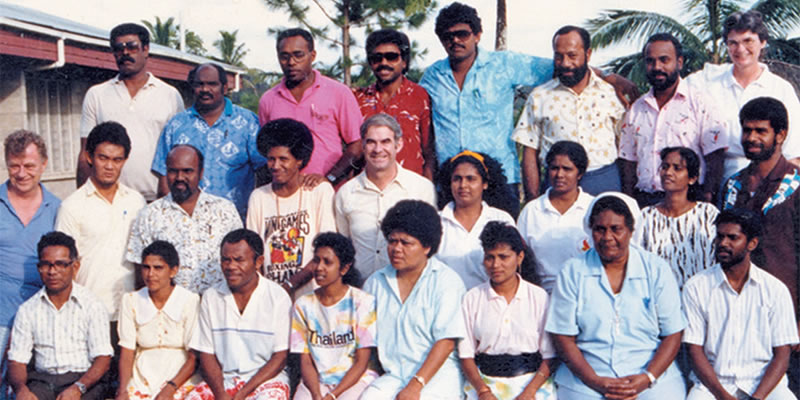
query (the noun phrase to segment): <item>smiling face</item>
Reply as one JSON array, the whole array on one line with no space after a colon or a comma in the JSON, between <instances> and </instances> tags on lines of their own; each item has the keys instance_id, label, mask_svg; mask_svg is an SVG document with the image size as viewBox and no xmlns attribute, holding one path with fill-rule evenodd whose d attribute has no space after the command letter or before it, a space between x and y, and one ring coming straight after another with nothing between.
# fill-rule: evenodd
<instances>
[{"instance_id":1,"label":"smiling face","mask_svg":"<svg viewBox=\"0 0 800 400\"><path fill-rule=\"evenodd\" d=\"M290 87L295 86L309 78L313 74L312 65L317 52L309 50L309 43L301 36L292 36L283 39L279 45L278 55L279 63L287 83Z\"/></svg>"},{"instance_id":2,"label":"smiling face","mask_svg":"<svg viewBox=\"0 0 800 400\"><path fill-rule=\"evenodd\" d=\"M138 35L134 34L117 36L112 44L112 51L119 70L120 77L124 79L131 76L136 75L144 70L146 65L147 59L149 55L149 45L143 45Z\"/></svg>"},{"instance_id":3,"label":"smiling face","mask_svg":"<svg viewBox=\"0 0 800 400\"><path fill-rule=\"evenodd\" d=\"M169 266L163 258L159 255L149 254L143 261L140 267L140 271L143 281L151 293L156 292L168 287L172 286L172 280L177 274L178 270L178 266Z\"/></svg>"},{"instance_id":4,"label":"smiling face","mask_svg":"<svg viewBox=\"0 0 800 400\"><path fill-rule=\"evenodd\" d=\"M235 293L242 292L246 288L253 285L258 278L258 272L263 264L264 256L255 257L255 254L244 239L236 243L224 243L221 250L221 268L227 284L231 291Z\"/></svg>"},{"instance_id":5,"label":"smiling face","mask_svg":"<svg viewBox=\"0 0 800 400\"><path fill-rule=\"evenodd\" d=\"M462 162L455 167L452 173L450 187L454 202L457 208L466 207L481 202L483 193L488 187L488 183L484 181L476 167L472 164L468 162Z\"/></svg>"},{"instance_id":6,"label":"smiling face","mask_svg":"<svg viewBox=\"0 0 800 400\"><path fill-rule=\"evenodd\" d=\"M402 147L402 138L399 140L395 139L395 133L389 127L383 126L372 126L367 131L362 141L363 151L367 170L373 172L390 170L396 163L396 156Z\"/></svg>"},{"instance_id":7,"label":"smiling face","mask_svg":"<svg viewBox=\"0 0 800 400\"><path fill-rule=\"evenodd\" d=\"M406 63L403 59L400 50L396 44L392 43L386 43L376 46L372 53L368 54L368 62L377 80L379 85L384 86L396 81L403 75L403 72L406 67Z\"/></svg>"},{"instance_id":8,"label":"smiling face","mask_svg":"<svg viewBox=\"0 0 800 400\"><path fill-rule=\"evenodd\" d=\"M317 284L321 287L326 287L337 282L341 282L342 277L346 274L350 267L350 265L342 266L335 252L329 247L320 247L315 249L313 261L316 265L314 272L314 278Z\"/></svg>"},{"instance_id":9,"label":"smiling face","mask_svg":"<svg viewBox=\"0 0 800 400\"><path fill-rule=\"evenodd\" d=\"M196 73L192 82L190 82L195 100L194 107L201 113L206 111L218 109L224 106L224 89L219 77L219 73L214 66L206 65L199 68Z\"/></svg>"},{"instance_id":10,"label":"smiling face","mask_svg":"<svg viewBox=\"0 0 800 400\"><path fill-rule=\"evenodd\" d=\"M697 177L689 177L689 173L686 165L686 161L682 158L679 152L673 151L666 155L661 164L659 170L659 176L665 192L669 193L688 192L688 188L697 181Z\"/></svg>"},{"instance_id":11,"label":"smiling face","mask_svg":"<svg viewBox=\"0 0 800 400\"><path fill-rule=\"evenodd\" d=\"M749 67L758 64L759 58L762 51L766 45L766 41L762 41L756 33L747 30L745 31L733 31L729 32L726 43L729 55L735 69L740 69Z\"/></svg>"},{"instance_id":12,"label":"smiling face","mask_svg":"<svg viewBox=\"0 0 800 400\"><path fill-rule=\"evenodd\" d=\"M597 252L604 264L625 259L628 255L630 240L632 236L632 232L625 222L625 217L610 210L604 210L594 217L591 228L592 232L592 238L595 244L595 248Z\"/></svg>"},{"instance_id":13,"label":"smiling face","mask_svg":"<svg viewBox=\"0 0 800 400\"><path fill-rule=\"evenodd\" d=\"M42 175L45 171L47 163L47 159L42 158L40 153L36 144L30 143L21 154L9 154L6 162L9 179L9 188L18 194L23 195L31 193L38 189L40 180Z\"/></svg>"},{"instance_id":14,"label":"smiling face","mask_svg":"<svg viewBox=\"0 0 800 400\"><path fill-rule=\"evenodd\" d=\"M271 173L274 184L283 185L300 179L300 172L302 161L295 158L288 147L284 146L275 146L270 148L267 154L267 165Z\"/></svg>"},{"instance_id":15,"label":"smiling face","mask_svg":"<svg viewBox=\"0 0 800 400\"><path fill-rule=\"evenodd\" d=\"M559 154L554 157L547 167L547 172L552 194L557 195L565 194L577 191L578 184L582 176L578 169L568 156L563 154Z\"/></svg>"},{"instance_id":16,"label":"smiling face","mask_svg":"<svg viewBox=\"0 0 800 400\"><path fill-rule=\"evenodd\" d=\"M459 23L454 25L445 31L440 40L449 57L452 62L461 62L477 55L477 46L480 40L481 33L474 34L469 24L464 23Z\"/></svg>"},{"instance_id":17,"label":"smiling face","mask_svg":"<svg viewBox=\"0 0 800 400\"><path fill-rule=\"evenodd\" d=\"M111 188L116 184L121 174L122 169L126 161L125 150L122 146L108 142L103 142L97 146L92 154L88 156L91 169L91 177L93 184L98 187L103 188Z\"/></svg>"},{"instance_id":18,"label":"smiling face","mask_svg":"<svg viewBox=\"0 0 800 400\"><path fill-rule=\"evenodd\" d=\"M524 258L524 252L516 252L506 243L499 243L496 247L488 250L484 250L483 264L489 277L493 285L501 285L511 280L516 279L517 273Z\"/></svg>"}]
</instances>

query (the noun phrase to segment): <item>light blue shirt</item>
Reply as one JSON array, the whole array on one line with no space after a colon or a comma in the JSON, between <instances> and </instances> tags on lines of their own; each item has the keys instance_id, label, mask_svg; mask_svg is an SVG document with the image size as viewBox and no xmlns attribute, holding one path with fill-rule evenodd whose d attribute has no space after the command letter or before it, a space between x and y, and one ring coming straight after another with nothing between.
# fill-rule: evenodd
<instances>
[{"instance_id":1,"label":"light blue shirt","mask_svg":"<svg viewBox=\"0 0 800 400\"><path fill-rule=\"evenodd\" d=\"M412 380L424 362L435 342L444 339L461 339L465 337L466 331L461 312L461 301L465 288L458 274L437 260L431 258L405 301L401 302L395 269L390 265L373 273L364 285L364 290L376 297L377 323L377 344L379 359L386 373L371 384L385 391L400 390ZM422 397L449 398L463 391L463 381L455 349L422 390Z\"/></svg>"},{"instance_id":2,"label":"light blue shirt","mask_svg":"<svg viewBox=\"0 0 800 400\"><path fill-rule=\"evenodd\" d=\"M172 147L181 144L189 144L199 149L204 155L204 170L200 188L209 193L228 199L235 204L240 215L244 220L249 197L254 188L254 171L266 164L266 160L257 150L256 140L259 129L258 119L255 113L233 104L226 97L224 111L213 125L209 126L193 106L175 115L165 126L159 139L151 169L162 176L166 176L166 158Z\"/></svg>"},{"instance_id":3,"label":"light blue shirt","mask_svg":"<svg viewBox=\"0 0 800 400\"><path fill-rule=\"evenodd\" d=\"M38 260L37 245L42 235L53 230L60 200L40 185L42 192L42 202L31 221L25 227L8 199L8 180L0 186L0 326L11 326L18 307L42 287L42 283L36 265Z\"/></svg>"},{"instance_id":4,"label":"light blue shirt","mask_svg":"<svg viewBox=\"0 0 800 400\"><path fill-rule=\"evenodd\" d=\"M619 293L614 295L600 259L595 249L591 249L583 255L568 260L559 275L551 299L545 330L553 334L576 336L576 342L584 357L598 376L619 377L642 373L661 343L661 338L682 331L686 326L686 320L681 309L681 299L674 276L667 262L656 255L631 245L624 282ZM556 383L586 394L600 395L571 373L567 365L561 364L555 376ZM674 361L659 380L680 374Z\"/></svg>"},{"instance_id":5,"label":"light blue shirt","mask_svg":"<svg viewBox=\"0 0 800 400\"><path fill-rule=\"evenodd\" d=\"M517 183L521 181L520 167L515 144L511 139L514 124L513 111L515 88L520 85L536 86L551 79L553 72L553 60L509 52L495 52L478 49L478 54L464 81L462 90L457 85L448 59L439 60L427 68L420 83L429 93L432 103L432 116L436 149L439 162L444 162L465 149L486 153L501 163L509 183Z\"/></svg>"}]
</instances>

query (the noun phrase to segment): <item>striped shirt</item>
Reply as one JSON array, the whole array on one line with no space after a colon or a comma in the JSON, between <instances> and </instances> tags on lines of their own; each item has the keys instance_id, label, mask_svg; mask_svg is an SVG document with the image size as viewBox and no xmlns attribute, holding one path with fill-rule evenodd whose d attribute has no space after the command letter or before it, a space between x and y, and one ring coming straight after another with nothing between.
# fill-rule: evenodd
<instances>
[{"instance_id":1,"label":"striped shirt","mask_svg":"<svg viewBox=\"0 0 800 400\"><path fill-rule=\"evenodd\" d=\"M110 343L108 313L104 305L85 288L73 282L69 299L58 310L53 304L43 288L20 306L15 319L12 334L12 339L8 354L8 359L26 365L35 354L35 369L40 372L51 374L63 374L69 372L86 372L96 357L113 355L113 350Z\"/></svg>"},{"instance_id":2,"label":"striped shirt","mask_svg":"<svg viewBox=\"0 0 800 400\"><path fill-rule=\"evenodd\" d=\"M721 267L717 264L713 268L700 272L687 282L683 290L683 299L689 325L684 332L683 342L703 346L705 354L711 364L720 383L731 393L739 389L747 393L754 393L773 357L773 348L799 342L791 299L787 288L782 282L751 263L748 279L738 294L730 285ZM697 384L702 384L693 373L692 378Z\"/></svg>"}]
</instances>

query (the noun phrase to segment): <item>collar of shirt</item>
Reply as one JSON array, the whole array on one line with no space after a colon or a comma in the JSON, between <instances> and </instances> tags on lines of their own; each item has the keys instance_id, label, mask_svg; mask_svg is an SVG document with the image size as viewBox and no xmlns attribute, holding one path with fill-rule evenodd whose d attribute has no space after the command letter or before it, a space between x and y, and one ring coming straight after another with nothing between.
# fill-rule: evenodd
<instances>
[{"instance_id":1,"label":"collar of shirt","mask_svg":"<svg viewBox=\"0 0 800 400\"><path fill-rule=\"evenodd\" d=\"M181 287L176 285L166 302L163 306L161 310L165 315L175 322L180 322L183 312L185 302L189 296L189 291ZM136 302L136 322L139 324L144 324L155 318L159 311L155 306L150 297L148 287L144 287L134 294L134 299Z\"/></svg>"},{"instance_id":2,"label":"collar of shirt","mask_svg":"<svg viewBox=\"0 0 800 400\"><path fill-rule=\"evenodd\" d=\"M200 190L200 196L197 197L197 202L194 206L194 210L190 218L194 218L197 214L197 210L203 206L207 204L212 202L213 200L204 190ZM181 212L189 216L189 213L186 212L181 205L172 200L172 193L167 193L167 195L163 197L164 201L164 206Z\"/></svg>"},{"instance_id":3,"label":"collar of shirt","mask_svg":"<svg viewBox=\"0 0 800 400\"><path fill-rule=\"evenodd\" d=\"M720 264L718 263L714 266L713 277L714 287L726 287L734 293L738 295L741 294L736 292L730 284ZM743 286L742 291L744 291L746 287L754 285L760 285L764 283L763 279L762 272L756 265L751 262L748 277Z\"/></svg>"},{"instance_id":4,"label":"collar of shirt","mask_svg":"<svg viewBox=\"0 0 800 400\"><path fill-rule=\"evenodd\" d=\"M222 282L213 288L213 289L218 291L226 306L238 311L238 306L232 292L227 284L227 282L223 280ZM248 304L245 305L244 312L240 312L239 315L244 315L248 308L249 304L264 296L267 289L266 279L261 274L257 274L257 285L249 297Z\"/></svg>"},{"instance_id":5,"label":"collar of shirt","mask_svg":"<svg viewBox=\"0 0 800 400\"><path fill-rule=\"evenodd\" d=\"M361 174L359 174L356 178L360 185L362 190L373 191L379 193L386 191L389 187L396 184L402 188L405 188L404 182L407 182L406 175L410 171L405 170L400 164L396 162L397 172L395 176L391 182L382 190L377 187L367 176L366 168Z\"/></svg>"},{"instance_id":6,"label":"collar of shirt","mask_svg":"<svg viewBox=\"0 0 800 400\"><path fill-rule=\"evenodd\" d=\"M148 78L143 87L147 87L154 86L156 85L156 81L155 77L150 71L146 72ZM120 77L118 73L113 79L112 77L112 83L115 84L124 84L124 82Z\"/></svg>"},{"instance_id":7,"label":"collar of shirt","mask_svg":"<svg viewBox=\"0 0 800 400\"><path fill-rule=\"evenodd\" d=\"M61 201L51 193L39 182L40 189L42 190L42 201L41 205L33 217L36 218L42 211L44 207L48 207L54 204L59 204L57 203ZM8 190L9 180L8 180L1 185L0 186L0 202L5 203L11 212L16 216L16 212L10 202L8 195Z\"/></svg>"},{"instance_id":8,"label":"collar of shirt","mask_svg":"<svg viewBox=\"0 0 800 400\"><path fill-rule=\"evenodd\" d=\"M684 79L679 76L678 79L678 85L674 94L672 98L669 99L665 105L675 100L679 100L682 101L688 98L689 94L689 89L688 85ZM660 112L657 101L654 94L654 89L652 88L642 97L642 101L650 107Z\"/></svg>"},{"instance_id":9,"label":"collar of shirt","mask_svg":"<svg viewBox=\"0 0 800 400\"><path fill-rule=\"evenodd\" d=\"M226 97L224 99L224 110L222 114L226 117L230 117L233 113L233 105L230 99ZM202 115L198 112L193 104L188 110L190 114L200 119L204 120Z\"/></svg>"},{"instance_id":10,"label":"collar of shirt","mask_svg":"<svg viewBox=\"0 0 800 400\"><path fill-rule=\"evenodd\" d=\"M424 269L409 293L408 297L411 297L416 287L420 286L423 281L428 278L428 276L437 272L444 268L449 268L442 263L434 259L434 257L429 257L424 268ZM397 271L393 266L389 265L373 273L383 275L385 281L386 281L398 300L400 299L399 288L397 284Z\"/></svg>"},{"instance_id":11,"label":"collar of shirt","mask_svg":"<svg viewBox=\"0 0 800 400\"><path fill-rule=\"evenodd\" d=\"M412 89L410 82L405 76L406 75L401 75L399 79L401 79L401 84L398 89L397 94L410 92ZM363 93L368 96L373 97L377 97L379 93L377 88L377 84L373 83L363 89Z\"/></svg>"},{"instance_id":12,"label":"collar of shirt","mask_svg":"<svg viewBox=\"0 0 800 400\"><path fill-rule=\"evenodd\" d=\"M645 279L647 278L642 260L640 256L639 251L636 246L631 244L629 248L628 260L623 283L620 292L628 286L624 282L635 279ZM603 264L596 249L592 248L588 253L588 275L601 276L601 285L607 290L609 294L613 296L609 281L605 273Z\"/></svg>"},{"instance_id":13,"label":"collar of shirt","mask_svg":"<svg viewBox=\"0 0 800 400\"><path fill-rule=\"evenodd\" d=\"M593 197L584 192L580 187L577 188L578 192L578 196L575 201L564 214L561 214L552 204L548 196L553 188L549 187L541 197L542 201L538 202L539 207L539 211L554 214L561 215L565 215L572 212L575 210L579 211L588 209L589 204L593 201Z\"/></svg>"},{"instance_id":14,"label":"collar of shirt","mask_svg":"<svg viewBox=\"0 0 800 400\"><path fill-rule=\"evenodd\" d=\"M314 83L308 88L304 91L301 100L298 102L292 94L290 90L286 85L286 77L282 78L280 82L277 87L278 94L290 101L296 103L300 103L307 98L314 94L315 91L322 87L323 81L324 76L316 69L312 69L314 76Z\"/></svg>"},{"instance_id":15,"label":"collar of shirt","mask_svg":"<svg viewBox=\"0 0 800 400\"><path fill-rule=\"evenodd\" d=\"M462 226L460 222L455 218L454 213L455 205L454 201L450 201L441 211L440 214L441 218L449 221L458 226ZM482 208L479 217L476 221L474 226L480 226L480 221L486 218L489 211L489 206L484 200L481 203Z\"/></svg>"},{"instance_id":16,"label":"collar of shirt","mask_svg":"<svg viewBox=\"0 0 800 400\"><path fill-rule=\"evenodd\" d=\"M513 297L512 296L512 301L524 301L526 296L523 294L526 290L524 283L525 282L519 274L516 274L519 280L519 283L516 291ZM505 297L497 293L492 286L491 282L487 282L487 284L483 288L486 292L486 297L492 301L497 300L501 300L505 302Z\"/></svg>"},{"instance_id":17,"label":"collar of shirt","mask_svg":"<svg viewBox=\"0 0 800 400\"><path fill-rule=\"evenodd\" d=\"M722 76L722 80L723 84L727 87L738 87L744 89L736 80L733 74L734 66L732 63L729 68L726 70ZM749 84L764 87L766 86L766 82L770 77L771 72L770 72L768 67L762 63L758 64L762 71L758 78L754 81Z\"/></svg>"},{"instance_id":18,"label":"collar of shirt","mask_svg":"<svg viewBox=\"0 0 800 400\"><path fill-rule=\"evenodd\" d=\"M587 89L590 90L594 89L599 88L603 80L598 77L593 71L594 70L590 67L586 70L589 75L589 81L586 87L580 94L574 92L572 88L562 84L559 78L555 78L558 83L556 87L557 90L561 90L569 92L575 96L580 96L586 93Z\"/></svg>"},{"instance_id":19,"label":"collar of shirt","mask_svg":"<svg viewBox=\"0 0 800 400\"><path fill-rule=\"evenodd\" d=\"M767 182L774 182L781 181L786 174L787 170L792 169L792 165L781 155L777 163L765 178L763 182L759 183L758 187L762 187ZM753 169L755 165L751 162L742 172L738 180L741 182L746 182L749 176L750 176L754 173ZM771 196L772 192L765 195Z\"/></svg>"},{"instance_id":20,"label":"collar of shirt","mask_svg":"<svg viewBox=\"0 0 800 400\"><path fill-rule=\"evenodd\" d=\"M88 293L85 288L73 281L72 286L68 300L68 302L74 302L79 307L83 307L86 302L86 297ZM52 302L47 294L46 287L42 287L39 291L35 296L40 298L47 302L55 311L56 307ZM62 306L61 310L63 310L66 303Z\"/></svg>"},{"instance_id":21,"label":"collar of shirt","mask_svg":"<svg viewBox=\"0 0 800 400\"><path fill-rule=\"evenodd\" d=\"M87 180L83 187L78 190L83 190L86 197L98 196L100 198L107 201L107 199L98 191L96 187L93 183L92 179L87 179ZM133 190L119 182L117 182L117 191L114 198L116 201L117 197L117 194L121 196L125 196L129 195Z\"/></svg>"}]
</instances>

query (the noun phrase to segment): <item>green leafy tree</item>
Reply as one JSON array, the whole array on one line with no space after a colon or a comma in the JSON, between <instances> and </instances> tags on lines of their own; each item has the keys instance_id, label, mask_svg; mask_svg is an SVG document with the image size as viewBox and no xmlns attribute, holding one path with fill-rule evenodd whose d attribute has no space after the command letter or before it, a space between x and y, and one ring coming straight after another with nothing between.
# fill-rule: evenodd
<instances>
[{"instance_id":1,"label":"green leafy tree","mask_svg":"<svg viewBox=\"0 0 800 400\"><path fill-rule=\"evenodd\" d=\"M249 51L245 47L245 43L238 43L237 34L238 36L238 29L232 32L221 30L220 32L220 39L216 40L213 44L219 51L221 56L219 60L225 63L241 67L245 67L243 60Z\"/></svg>"},{"instance_id":2,"label":"green leafy tree","mask_svg":"<svg viewBox=\"0 0 800 400\"><path fill-rule=\"evenodd\" d=\"M163 21L157 15L154 22L144 20L140 21L150 30L151 42L176 49L181 50L180 39L180 25L176 24L174 17L170 17ZM187 53L203 56L207 53L202 39L196 32L186 29L184 39Z\"/></svg>"}]
</instances>

